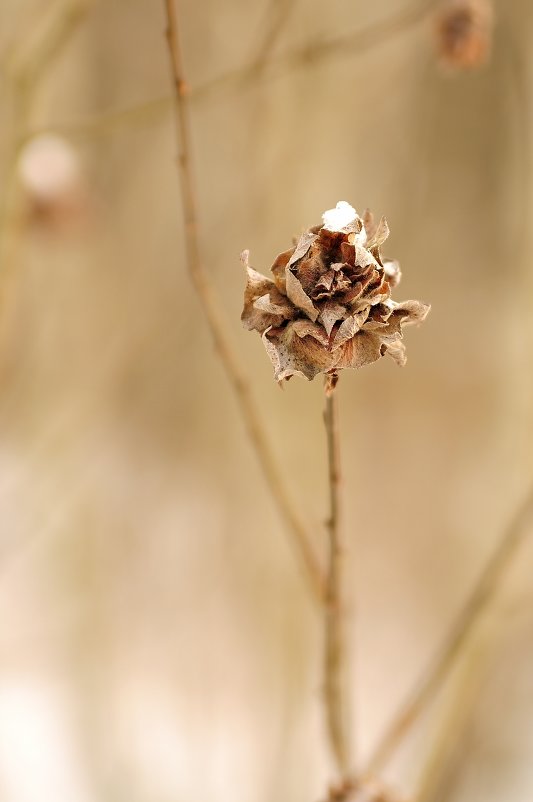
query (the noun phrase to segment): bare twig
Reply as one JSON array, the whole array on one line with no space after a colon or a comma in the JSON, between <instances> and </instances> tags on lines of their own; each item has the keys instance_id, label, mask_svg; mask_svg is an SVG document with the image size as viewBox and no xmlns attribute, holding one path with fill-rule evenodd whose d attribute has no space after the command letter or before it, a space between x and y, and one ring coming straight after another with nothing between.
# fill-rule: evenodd
<instances>
[{"instance_id":1,"label":"bare twig","mask_svg":"<svg viewBox=\"0 0 533 802\"><path fill-rule=\"evenodd\" d=\"M448 638L436 658L393 720L369 761L366 771L370 774L377 774L383 769L418 719L423 714L460 654L487 608L497 594L503 576L518 548L528 534L530 521L533 515L533 487L502 536L499 544L482 573L474 589L452 628Z\"/></svg>"},{"instance_id":2,"label":"bare twig","mask_svg":"<svg viewBox=\"0 0 533 802\"><path fill-rule=\"evenodd\" d=\"M427 0L397 14L393 17L349 33L344 33L325 42L317 42L298 48L274 58L267 59L269 51L265 42L252 62L224 73L196 87L190 87L187 98L191 102L198 102L225 88L239 89L260 78L274 78L296 69L328 59L354 54L359 55L386 42L394 36L424 20L431 3ZM32 135L41 133L56 132L72 138L84 138L109 134L125 126L148 123L166 114L172 108L173 98L169 96L163 96L127 108L107 111L91 119L71 122L57 123L33 131Z\"/></svg>"},{"instance_id":3,"label":"bare twig","mask_svg":"<svg viewBox=\"0 0 533 802\"><path fill-rule=\"evenodd\" d=\"M340 532L340 505L341 499L340 480L340 450L337 401L335 389L328 388L328 379L326 379L326 400L324 417L327 436L328 470L330 510L327 522L328 537L328 561L326 579L325 606L324 695L327 730L340 781L348 779L350 757L346 722L348 711L345 696L345 659L342 581L342 562L343 554Z\"/></svg>"},{"instance_id":4,"label":"bare twig","mask_svg":"<svg viewBox=\"0 0 533 802\"><path fill-rule=\"evenodd\" d=\"M207 319L216 348L234 390L250 437L269 487L293 540L311 586L317 598L323 598L323 583L321 570L304 526L292 504L268 441L259 413L239 361L227 333L226 322L220 312L218 300L201 256L197 221L195 189L192 174L190 138L190 121L188 92L183 70L179 34L178 17L173 0L164 0L168 24L167 33L175 91L176 122L178 138L178 160L183 206L187 258L190 275Z\"/></svg>"}]
</instances>

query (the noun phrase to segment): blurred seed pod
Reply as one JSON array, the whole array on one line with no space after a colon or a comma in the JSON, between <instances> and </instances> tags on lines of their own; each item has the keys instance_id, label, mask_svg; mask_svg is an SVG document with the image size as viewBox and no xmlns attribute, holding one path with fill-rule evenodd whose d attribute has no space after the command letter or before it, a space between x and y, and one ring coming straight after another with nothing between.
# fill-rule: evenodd
<instances>
[{"instance_id":1,"label":"blurred seed pod","mask_svg":"<svg viewBox=\"0 0 533 802\"><path fill-rule=\"evenodd\" d=\"M445 0L437 13L435 23L435 39L440 62L444 66L457 70L472 70L480 67L487 63L491 50L494 20L493 9L491 0Z\"/></svg>"},{"instance_id":2,"label":"blurred seed pod","mask_svg":"<svg viewBox=\"0 0 533 802\"><path fill-rule=\"evenodd\" d=\"M43 134L32 139L24 146L19 162L19 176L25 199L27 222L53 232L64 231L79 225L86 220L89 209L88 192L79 154L69 142L63 138L55 135Z\"/></svg>"}]
</instances>

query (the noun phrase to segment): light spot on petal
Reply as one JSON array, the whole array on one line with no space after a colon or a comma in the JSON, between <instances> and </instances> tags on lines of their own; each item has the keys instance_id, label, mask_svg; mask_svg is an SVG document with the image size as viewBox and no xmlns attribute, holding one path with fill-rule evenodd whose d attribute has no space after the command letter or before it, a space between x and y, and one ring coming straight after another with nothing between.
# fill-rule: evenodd
<instances>
[{"instance_id":1,"label":"light spot on petal","mask_svg":"<svg viewBox=\"0 0 533 802\"><path fill-rule=\"evenodd\" d=\"M356 211L350 204L345 201L339 201L334 209L327 210L322 216L324 228L330 231L339 232L356 220L358 216Z\"/></svg>"}]
</instances>

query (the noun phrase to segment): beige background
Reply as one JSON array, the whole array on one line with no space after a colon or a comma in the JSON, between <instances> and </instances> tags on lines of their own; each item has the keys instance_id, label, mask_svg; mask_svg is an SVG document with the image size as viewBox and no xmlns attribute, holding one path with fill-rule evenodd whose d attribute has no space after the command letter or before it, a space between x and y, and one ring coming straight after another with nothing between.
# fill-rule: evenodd
<instances>
[{"instance_id":1,"label":"beige background","mask_svg":"<svg viewBox=\"0 0 533 802\"><path fill-rule=\"evenodd\" d=\"M155 0L95 0L34 91L28 129L54 131L74 150L81 188L77 214L35 219L26 193L24 224L4 237L0 369L0 797L8 802L121 802L318 800L328 778L320 720L320 624L263 479L186 273L170 92L162 3ZM395 297L431 301L433 309L423 328L407 331L408 365L401 371L390 360L342 377L340 388L350 601L358 609L351 626L359 747L367 755L394 710L430 658L530 482L533 426L531 352L531 116L533 8L525 0L499 1L492 59L484 70L453 75L439 68L427 18L371 46L346 48L241 81L230 79L192 98L194 153L203 254L290 487L320 548L326 501L321 384L294 380L280 393L259 340L240 328L243 276L237 255L248 246L254 266L265 273L277 253L340 198L387 216L392 232L386 253L401 260L404 277ZM483 656L472 684L472 718L456 737L462 746L446 799L456 802L529 802L533 795L533 731L531 546L525 547L509 576L501 602L484 629ZM268 58L396 17L407 0L258 2L181 3L186 68L193 89L254 60L280 7L283 23ZM8 194L17 98L10 76L11 65L30 56L67 1L3 0L0 9L2 68L1 185ZM391 781L412 792L444 710L437 706L389 772ZM139 116L107 115L162 98ZM17 224L17 187L6 223Z\"/></svg>"}]
</instances>

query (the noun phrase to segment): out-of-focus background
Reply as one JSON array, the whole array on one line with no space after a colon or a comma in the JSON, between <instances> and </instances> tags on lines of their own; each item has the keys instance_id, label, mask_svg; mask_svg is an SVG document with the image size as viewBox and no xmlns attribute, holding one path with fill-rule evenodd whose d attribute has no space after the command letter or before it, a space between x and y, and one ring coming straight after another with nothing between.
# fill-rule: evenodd
<instances>
[{"instance_id":1,"label":"out-of-focus background","mask_svg":"<svg viewBox=\"0 0 533 802\"><path fill-rule=\"evenodd\" d=\"M246 434L186 271L163 3L155 0L3 0L0 9L1 114L0 149L0 797L7 802L256 802L317 800L328 778L320 711L321 623ZM434 308L423 328L407 330L408 366L400 371L390 359L341 377L340 393L348 571L359 752L368 756L390 718L435 652L529 485L533 463L531 268L533 8L526 0L496 1L490 59L468 70L443 66L434 38L434 12L444 4L398 0L269 0L179 3L191 112L202 253L292 494L321 550L327 502L321 383L294 379L280 393L259 339L240 329L243 277L238 253L248 246L253 266L264 272L297 233L341 199L386 215L392 232L386 254L400 258L404 278L394 297L428 300ZM533 795L532 548L524 545L477 640L455 741L461 746L448 773L446 799L456 802L529 802ZM451 706L454 688L430 712L387 772L388 780L407 791L414 790L434 737Z\"/></svg>"}]
</instances>

